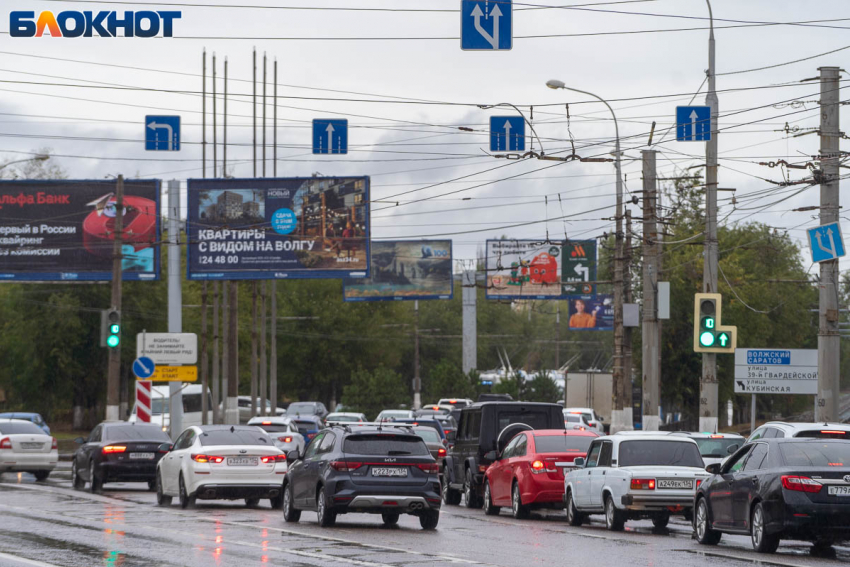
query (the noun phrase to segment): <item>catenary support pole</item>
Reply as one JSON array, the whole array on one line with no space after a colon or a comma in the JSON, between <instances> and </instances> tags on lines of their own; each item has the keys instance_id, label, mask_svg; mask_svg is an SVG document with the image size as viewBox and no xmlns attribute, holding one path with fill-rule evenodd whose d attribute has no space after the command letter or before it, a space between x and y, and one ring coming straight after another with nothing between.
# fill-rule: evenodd
<instances>
[{"instance_id":1,"label":"catenary support pole","mask_svg":"<svg viewBox=\"0 0 850 567\"><path fill-rule=\"evenodd\" d=\"M658 411L660 386L660 374L658 350L659 346L657 307L658 260L657 229L658 213L656 195L657 191L656 156L657 152L652 150L641 150L643 166L643 212L642 245L643 262L642 271L643 304L642 325L642 376L643 414L641 420L643 430L654 431L659 430L660 420Z\"/></svg>"},{"instance_id":2,"label":"catenary support pole","mask_svg":"<svg viewBox=\"0 0 850 567\"><path fill-rule=\"evenodd\" d=\"M168 184L168 267L167 281L168 297L168 333L182 333L182 304L180 234L180 182L172 179ZM170 403L170 417L171 437L174 441L183 429L183 420L182 383L173 381L169 383Z\"/></svg>"},{"instance_id":3,"label":"catenary support pole","mask_svg":"<svg viewBox=\"0 0 850 567\"><path fill-rule=\"evenodd\" d=\"M202 53L202 177L206 179L206 144L207 146L206 137L206 58L206 50L204 49Z\"/></svg>"},{"instance_id":4,"label":"catenary support pole","mask_svg":"<svg viewBox=\"0 0 850 567\"><path fill-rule=\"evenodd\" d=\"M266 130L267 132L266 123L266 97L267 75L267 56L264 51L263 58L263 74L262 97L262 176L266 178Z\"/></svg>"},{"instance_id":5,"label":"catenary support pole","mask_svg":"<svg viewBox=\"0 0 850 567\"><path fill-rule=\"evenodd\" d=\"M257 178L257 110L256 106L257 102L256 100L257 96L257 63L256 61L257 57L256 48L253 49L253 92L252 103L253 125L252 131L253 133L253 177Z\"/></svg>"},{"instance_id":6,"label":"catenary support pole","mask_svg":"<svg viewBox=\"0 0 850 567\"><path fill-rule=\"evenodd\" d=\"M477 369L477 295L476 270L463 270L462 277L462 328L463 332L462 347L462 367L464 374Z\"/></svg>"},{"instance_id":7,"label":"catenary support pole","mask_svg":"<svg viewBox=\"0 0 850 567\"><path fill-rule=\"evenodd\" d=\"M217 72L216 55L213 51L212 60L212 116L213 150L213 178L219 177L218 168L217 149L217 100L216 91L217 87L216 72Z\"/></svg>"},{"instance_id":8,"label":"catenary support pole","mask_svg":"<svg viewBox=\"0 0 850 567\"><path fill-rule=\"evenodd\" d=\"M710 2L706 0L708 5L710 18L708 86L706 105L710 107L711 138L706 144L706 222L703 277L703 292L718 293L717 191L718 165L718 122L719 104L716 92L715 57L715 42L713 26L713 15ZM700 382L699 417L699 431L717 431L719 407L718 382L716 372L716 353L702 353L702 374Z\"/></svg>"},{"instance_id":9,"label":"catenary support pole","mask_svg":"<svg viewBox=\"0 0 850 567\"><path fill-rule=\"evenodd\" d=\"M223 103L223 156L222 177L228 177L227 168L227 122L228 114L227 110L228 88L228 60L225 56L224 67Z\"/></svg>"},{"instance_id":10,"label":"catenary support pole","mask_svg":"<svg viewBox=\"0 0 850 567\"><path fill-rule=\"evenodd\" d=\"M115 196L116 214L114 224L115 236L113 242L113 255L111 293L111 307L120 313L122 306L122 262L124 191L124 180L123 175L118 175L116 182ZM109 348L108 355L107 395L106 421L116 421L120 419L120 374L122 342L119 337L119 346Z\"/></svg>"},{"instance_id":11,"label":"catenary support pole","mask_svg":"<svg viewBox=\"0 0 850 567\"><path fill-rule=\"evenodd\" d=\"M840 263L836 260L820 262L818 356L818 371L817 422L839 421L840 377L839 294L838 267ZM839 146L840 133L839 124L839 87L840 69L836 67L820 67L821 98L820 147L820 225L839 222L839 172L841 152Z\"/></svg>"},{"instance_id":12,"label":"catenary support pole","mask_svg":"<svg viewBox=\"0 0 850 567\"><path fill-rule=\"evenodd\" d=\"M619 383L619 395L622 414L620 425L620 431L626 431L633 430L634 426L633 415L633 391L632 378L633 374L632 363L632 334L633 328L624 326L623 333L623 376ZM624 303L632 303L632 286L631 267L633 258L632 249L632 237L631 212L628 208L625 212L625 240L623 248L624 252L624 275L623 279L624 291Z\"/></svg>"},{"instance_id":13,"label":"catenary support pole","mask_svg":"<svg viewBox=\"0 0 850 567\"><path fill-rule=\"evenodd\" d=\"M277 100L277 61L275 58L274 65L274 78L273 101L273 176L277 178ZM274 292L274 280L272 280L273 290ZM273 318L273 322L277 321Z\"/></svg>"}]
</instances>

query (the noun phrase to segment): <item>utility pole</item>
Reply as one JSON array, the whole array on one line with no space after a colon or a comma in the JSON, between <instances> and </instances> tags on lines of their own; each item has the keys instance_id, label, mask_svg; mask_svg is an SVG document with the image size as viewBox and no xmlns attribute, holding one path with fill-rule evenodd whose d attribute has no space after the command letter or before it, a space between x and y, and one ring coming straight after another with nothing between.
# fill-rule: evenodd
<instances>
[{"instance_id":1,"label":"utility pole","mask_svg":"<svg viewBox=\"0 0 850 567\"><path fill-rule=\"evenodd\" d=\"M115 208L113 248L113 258L111 292L111 307L120 313L122 306L122 246L123 242L124 182L123 175L118 175L116 183L115 198ZM108 354L107 401L106 414L106 421L119 421L120 391L121 340L118 345L109 349Z\"/></svg>"},{"instance_id":2,"label":"utility pole","mask_svg":"<svg viewBox=\"0 0 850 567\"><path fill-rule=\"evenodd\" d=\"M818 384L816 421L839 421L840 373L840 361L838 259L820 262L818 357ZM840 157L839 140L839 67L820 67L821 100L820 145L820 225L839 222L839 161Z\"/></svg>"},{"instance_id":3,"label":"utility pole","mask_svg":"<svg viewBox=\"0 0 850 567\"><path fill-rule=\"evenodd\" d=\"M658 258L659 253L657 227L658 213L656 195L656 150L642 150L643 170L643 212L642 245L643 263L642 280L643 286L642 345L642 376L643 414L641 421L643 430L654 431L659 430L660 420L658 409L660 388L659 341L657 306Z\"/></svg>"},{"instance_id":4,"label":"utility pole","mask_svg":"<svg viewBox=\"0 0 850 567\"><path fill-rule=\"evenodd\" d=\"M168 181L168 272L167 276L168 302L168 333L182 333L181 257L179 240L180 228L180 182L176 180ZM182 391L183 386L182 382L170 381L169 385L170 401L170 417L171 436L174 441L183 432L183 414Z\"/></svg>"},{"instance_id":5,"label":"utility pole","mask_svg":"<svg viewBox=\"0 0 850 567\"><path fill-rule=\"evenodd\" d=\"M560 301L556 299L556 320L555 324L556 330L555 353L555 370L560 370Z\"/></svg>"},{"instance_id":6,"label":"utility pole","mask_svg":"<svg viewBox=\"0 0 850 567\"><path fill-rule=\"evenodd\" d=\"M417 299L414 302L414 374L413 383L414 399L413 403L414 409L421 409L421 388L420 371L419 326L419 304Z\"/></svg>"},{"instance_id":7,"label":"utility pole","mask_svg":"<svg viewBox=\"0 0 850 567\"><path fill-rule=\"evenodd\" d=\"M713 15L710 4L707 0L710 17L708 91L705 104L710 107L711 121L711 138L706 144L706 224L704 254L703 293L718 293L717 195L718 151L718 122L719 104L716 92L715 59L715 41L713 27ZM717 431L719 406L718 395L718 382L716 372L716 353L703 353L702 358L703 365L700 386L699 415L699 431Z\"/></svg>"},{"instance_id":8,"label":"utility pole","mask_svg":"<svg viewBox=\"0 0 850 567\"><path fill-rule=\"evenodd\" d=\"M476 269L462 271L462 325L463 337L462 341L463 363L462 369L465 374L477 368L477 296Z\"/></svg>"},{"instance_id":9,"label":"utility pole","mask_svg":"<svg viewBox=\"0 0 850 567\"><path fill-rule=\"evenodd\" d=\"M631 431L634 427L632 405L633 394L632 377L632 327L623 326L623 375L619 385L619 393L622 416L621 430ZM631 210L625 210L626 226L624 252L624 303L632 303L632 282L631 278L632 250L632 241Z\"/></svg>"},{"instance_id":10,"label":"utility pole","mask_svg":"<svg viewBox=\"0 0 850 567\"><path fill-rule=\"evenodd\" d=\"M229 347L228 376L229 374L228 391L228 403L227 412L225 416L227 424L239 425L238 402L239 370L238 359L238 282L232 282L230 289L229 307L230 311L229 318L229 339L230 343Z\"/></svg>"}]
</instances>

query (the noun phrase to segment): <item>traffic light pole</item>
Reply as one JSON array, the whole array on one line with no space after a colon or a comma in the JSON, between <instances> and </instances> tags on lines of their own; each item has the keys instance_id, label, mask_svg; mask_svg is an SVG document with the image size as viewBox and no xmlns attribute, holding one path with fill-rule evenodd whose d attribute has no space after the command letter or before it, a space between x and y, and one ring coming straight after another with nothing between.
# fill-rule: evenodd
<instances>
[{"instance_id":1,"label":"traffic light pole","mask_svg":"<svg viewBox=\"0 0 850 567\"><path fill-rule=\"evenodd\" d=\"M168 270L167 279L168 301L168 333L182 333L182 313L181 266L181 258L179 241L180 229L179 213L180 209L180 182L176 180L168 181ZM172 380L169 384L170 404L170 418L171 436L174 441L183 430L183 414L182 391L183 384Z\"/></svg>"},{"instance_id":2,"label":"traffic light pole","mask_svg":"<svg viewBox=\"0 0 850 567\"><path fill-rule=\"evenodd\" d=\"M116 212L114 224L112 279L111 286L111 307L120 313L122 301L122 254L123 236L124 182L123 175L119 175L116 182L115 198L116 204ZM115 347L110 347L108 353L107 393L106 416L106 421L117 421L121 419L119 413L120 391L121 339Z\"/></svg>"},{"instance_id":3,"label":"traffic light pole","mask_svg":"<svg viewBox=\"0 0 850 567\"><path fill-rule=\"evenodd\" d=\"M717 293L718 267L717 216L718 127L719 102L716 92L715 73L715 41L713 27L713 15L710 4L707 0L710 18L708 89L706 104L711 110L711 138L706 144L706 182L705 186L706 204L706 222L703 281L703 293ZM718 384L716 372L716 353L703 353L703 363L700 384L699 417L699 431L716 431L718 423Z\"/></svg>"}]
</instances>

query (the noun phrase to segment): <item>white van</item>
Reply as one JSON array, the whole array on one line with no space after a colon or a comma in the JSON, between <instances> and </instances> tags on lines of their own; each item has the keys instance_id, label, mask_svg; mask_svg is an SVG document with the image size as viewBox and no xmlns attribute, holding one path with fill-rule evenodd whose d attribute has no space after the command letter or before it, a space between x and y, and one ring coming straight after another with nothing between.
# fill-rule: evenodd
<instances>
[{"instance_id":1,"label":"white van","mask_svg":"<svg viewBox=\"0 0 850 567\"><path fill-rule=\"evenodd\" d=\"M182 425L184 429L193 425L202 426L202 385L191 384L182 388L183 420ZM170 432L170 391L168 385L152 387L151 414L151 423L160 425L164 431ZM205 394L208 400L208 423L213 423L212 400L208 389ZM135 403L127 422L133 422L137 420ZM172 435L173 439L177 435Z\"/></svg>"}]
</instances>

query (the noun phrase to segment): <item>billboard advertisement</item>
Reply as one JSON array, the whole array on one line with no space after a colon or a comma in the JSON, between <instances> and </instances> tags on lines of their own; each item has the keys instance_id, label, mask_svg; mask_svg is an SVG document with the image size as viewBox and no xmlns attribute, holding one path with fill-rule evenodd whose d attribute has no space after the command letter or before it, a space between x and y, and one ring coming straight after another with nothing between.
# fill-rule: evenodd
<instances>
[{"instance_id":1,"label":"billboard advertisement","mask_svg":"<svg viewBox=\"0 0 850 567\"><path fill-rule=\"evenodd\" d=\"M486 240L486 298L491 299L561 299L562 249L560 242L556 244L530 240Z\"/></svg>"},{"instance_id":2,"label":"billboard advertisement","mask_svg":"<svg viewBox=\"0 0 850 567\"><path fill-rule=\"evenodd\" d=\"M363 279L346 279L343 283L344 301L362 301L452 299L453 295L452 262L452 240L421 240L417 241L389 240L387 241L372 241L371 246L370 277Z\"/></svg>"},{"instance_id":3,"label":"billboard advertisement","mask_svg":"<svg viewBox=\"0 0 850 567\"><path fill-rule=\"evenodd\" d=\"M572 331L613 331L614 325L614 309L613 296L609 294L598 294L596 295L574 295L568 296L569 310L568 329Z\"/></svg>"},{"instance_id":4,"label":"billboard advertisement","mask_svg":"<svg viewBox=\"0 0 850 567\"><path fill-rule=\"evenodd\" d=\"M307 178L243 179L189 179L188 187L187 234L188 238L187 275L190 280L288 279L295 278L366 278L369 274L369 177L311 177Z\"/></svg>"},{"instance_id":5,"label":"billboard advertisement","mask_svg":"<svg viewBox=\"0 0 850 567\"><path fill-rule=\"evenodd\" d=\"M23 181L0 181L0 281L109 281L112 277L116 217L117 211L115 195L116 180L41 180ZM122 262L123 280L157 280L160 274L159 221L160 197L159 180L124 180L124 199Z\"/></svg>"}]
</instances>

